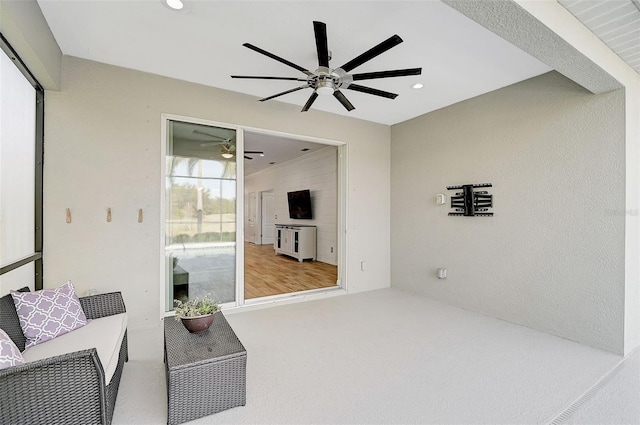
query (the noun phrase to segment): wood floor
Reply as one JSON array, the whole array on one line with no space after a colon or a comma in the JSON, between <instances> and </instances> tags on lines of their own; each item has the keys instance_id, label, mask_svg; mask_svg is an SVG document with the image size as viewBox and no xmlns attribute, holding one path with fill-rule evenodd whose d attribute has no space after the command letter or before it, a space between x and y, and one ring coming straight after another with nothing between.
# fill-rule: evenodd
<instances>
[{"instance_id":1,"label":"wood floor","mask_svg":"<svg viewBox=\"0 0 640 425\"><path fill-rule=\"evenodd\" d=\"M275 255L275 251L272 245L261 245L245 242L245 299L254 298L328 287L336 286L337 276L337 267L323 262L306 260L302 263L295 259L284 255Z\"/></svg>"}]
</instances>

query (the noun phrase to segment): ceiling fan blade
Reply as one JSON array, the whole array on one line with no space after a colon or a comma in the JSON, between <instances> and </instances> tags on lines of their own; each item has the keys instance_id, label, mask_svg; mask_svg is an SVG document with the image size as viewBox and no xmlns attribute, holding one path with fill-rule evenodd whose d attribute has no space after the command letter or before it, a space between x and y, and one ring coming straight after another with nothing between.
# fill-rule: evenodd
<instances>
[{"instance_id":1,"label":"ceiling fan blade","mask_svg":"<svg viewBox=\"0 0 640 425\"><path fill-rule=\"evenodd\" d=\"M263 76L245 76L231 75L231 78L240 79L254 79L275 80L280 80L301 81L307 81L307 78L285 77Z\"/></svg>"},{"instance_id":2,"label":"ceiling fan blade","mask_svg":"<svg viewBox=\"0 0 640 425\"><path fill-rule=\"evenodd\" d=\"M379 55L385 52L395 46L403 42L403 41L398 35L394 35L362 54L340 67L345 71L348 72L357 67Z\"/></svg>"},{"instance_id":3,"label":"ceiling fan blade","mask_svg":"<svg viewBox=\"0 0 640 425\"><path fill-rule=\"evenodd\" d=\"M213 134L203 131L195 129L194 131L193 129L193 133L196 134L204 135L210 137L215 138L225 143L230 141L231 139L226 138Z\"/></svg>"},{"instance_id":4,"label":"ceiling fan blade","mask_svg":"<svg viewBox=\"0 0 640 425\"><path fill-rule=\"evenodd\" d=\"M385 97L390 99L394 99L398 96L397 94L384 91L368 87L355 84L350 84L347 89L378 96Z\"/></svg>"},{"instance_id":5,"label":"ceiling fan blade","mask_svg":"<svg viewBox=\"0 0 640 425\"><path fill-rule=\"evenodd\" d=\"M254 159L245 155L244 158L245 159L252 160Z\"/></svg>"},{"instance_id":6,"label":"ceiling fan blade","mask_svg":"<svg viewBox=\"0 0 640 425\"><path fill-rule=\"evenodd\" d=\"M305 112L309 110L309 109L312 105L318 96L318 94L314 91L311 95L301 111L301 112Z\"/></svg>"},{"instance_id":7,"label":"ceiling fan blade","mask_svg":"<svg viewBox=\"0 0 640 425\"><path fill-rule=\"evenodd\" d=\"M342 105L349 111L353 110L355 108L340 90L335 90L333 94L334 97L339 100Z\"/></svg>"},{"instance_id":8,"label":"ceiling fan blade","mask_svg":"<svg viewBox=\"0 0 640 425\"><path fill-rule=\"evenodd\" d=\"M303 89L308 88L309 86L305 84L306 85L300 86L283 92L264 98L258 100L262 102L265 101L290 93Z\"/></svg>"},{"instance_id":9,"label":"ceiling fan blade","mask_svg":"<svg viewBox=\"0 0 640 425\"><path fill-rule=\"evenodd\" d=\"M329 67L329 56L327 38L326 24L318 21L313 22L317 50L318 62L320 67Z\"/></svg>"},{"instance_id":10,"label":"ceiling fan blade","mask_svg":"<svg viewBox=\"0 0 640 425\"><path fill-rule=\"evenodd\" d=\"M264 152L262 151L244 151L245 154L264 154Z\"/></svg>"},{"instance_id":11,"label":"ceiling fan blade","mask_svg":"<svg viewBox=\"0 0 640 425\"><path fill-rule=\"evenodd\" d=\"M244 43L243 46L262 54L277 61L289 66L302 72L308 75L312 75L312 73L304 68L289 61L267 51L260 48L249 43Z\"/></svg>"},{"instance_id":12,"label":"ceiling fan blade","mask_svg":"<svg viewBox=\"0 0 640 425\"><path fill-rule=\"evenodd\" d=\"M393 70L386 71L374 72L355 74L352 75L354 81L384 78L397 77L417 75L421 75L422 68L413 68L409 69Z\"/></svg>"}]
</instances>

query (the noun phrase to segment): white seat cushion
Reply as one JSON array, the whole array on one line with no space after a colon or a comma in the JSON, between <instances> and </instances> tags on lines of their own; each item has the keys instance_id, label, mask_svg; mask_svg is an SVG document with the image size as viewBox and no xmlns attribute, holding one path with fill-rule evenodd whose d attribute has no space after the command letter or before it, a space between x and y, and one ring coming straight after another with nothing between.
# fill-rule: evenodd
<instances>
[{"instance_id":1,"label":"white seat cushion","mask_svg":"<svg viewBox=\"0 0 640 425\"><path fill-rule=\"evenodd\" d=\"M68 333L29 348L23 352L25 363L92 348L96 348L98 356L103 367L107 384L111 381L117 367L119 352L127 326L127 313L124 313L91 320L87 325Z\"/></svg>"}]
</instances>

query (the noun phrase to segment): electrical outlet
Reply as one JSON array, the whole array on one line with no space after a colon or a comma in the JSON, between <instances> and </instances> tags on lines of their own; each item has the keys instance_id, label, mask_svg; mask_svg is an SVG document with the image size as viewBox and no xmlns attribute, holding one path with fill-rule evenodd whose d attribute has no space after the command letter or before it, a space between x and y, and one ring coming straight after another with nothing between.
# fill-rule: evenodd
<instances>
[{"instance_id":1,"label":"electrical outlet","mask_svg":"<svg viewBox=\"0 0 640 425\"><path fill-rule=\"evenodd\" d=\"M332 253L334 252L334 248L332 246L330 249L331 254Z\"/></svg>"},{"instance_id":2,"label":"electrical outlet","mask_svg":"<svg viewBox=\"0 0 640 425\"><path fill-rule=\"evenodd\" d=\"M446 279L447 275L447 269L445 268L438 268L437 273L438 280L439 279Z\"/></svg>"}]
</instances>

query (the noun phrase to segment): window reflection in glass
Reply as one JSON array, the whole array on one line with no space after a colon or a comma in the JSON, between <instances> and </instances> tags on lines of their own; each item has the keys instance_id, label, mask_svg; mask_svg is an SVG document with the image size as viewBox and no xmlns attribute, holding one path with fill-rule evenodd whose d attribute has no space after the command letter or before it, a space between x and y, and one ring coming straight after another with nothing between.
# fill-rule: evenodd
<instances>
[{"instance_id":1,"label":"window reflection in glass","mask_svg":"<svg viewBox=\"0 0 640 425\"><path fill-rule=\"evenodd\" d=\"M172 309L172 300L199 297L209 294L219 302L231 302L235 300L236 216L236 176L235 131L227 129L174 121L169 121L166 165L166 228L165 249L167 261L168 310Z\"/></svg>"}]
</instances>

